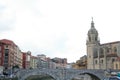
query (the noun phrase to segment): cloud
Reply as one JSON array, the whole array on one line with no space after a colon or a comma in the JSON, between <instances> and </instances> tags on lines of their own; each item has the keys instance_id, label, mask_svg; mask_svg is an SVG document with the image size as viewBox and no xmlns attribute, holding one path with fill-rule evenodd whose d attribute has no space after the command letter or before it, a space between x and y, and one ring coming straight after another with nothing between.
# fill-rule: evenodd
<instances>
[{"instance_id":1,"label":"cloud","mask_svg":"<svg viewBox=\"0 0 120 80\"><path fill-rule=\"evenodd\" d=\"M8 38L14 41L23 51L27 51L28 50L32 51L33 55L40 53L47 55L49 57L67 57L69 61L74 61L80 57L81 56L86 54L86 47L85 42L86 44L87 31L89 30L90 26L91 16L95 17L94 18L95 24L96 29L99 31L100 35L104 36L105 39L100 39L104 41L101 42L103 42L119 38L119 29L118 29L120 18L119 13L120 15L119 6L119 2L106 0L97 1L93 0L92 1L84 0L85 1L79 0L74 0L76 1L70 0L0 0L0 32L4 32L5 30L5 33L0 36L2 38ZM109 35L113 35L114 32L116 38L109 39L112 37ZM106 36L108 37L110 38L106 38ZM114 6L110 6L113 5L114 3ZM107 34L109 34L108 35L104 35ZM114 30L115 32L112 31ZM106 32L107 29L107 33Z\"/></svg>"},{"instance_id":2,"label":"cloud","mask_svg":"<svg viewBox=\"0 0 120 80\"><path fill-rule=\"evenodd\" d=\"M0 13L2 13L2 12L6 7L2 5L0 5Z\"/></svg>"},{"instance_id":3,"label":"cloud","mask_svg":"<svg viewBox=\"0 0 120 80\"><path fill-rule=\"evenodd\" d=\"M80 32L79 27L80 29L79 21L78 19L80 18L79 14L80 14L79 10L70 5L73 3L74 4L77 2L67 1L59 1L51 0L53 1L45 0L8 0L7 2L3 4L5 7L6 8L2 11L1 20L1 27L2 25L1 31L10 30L11 32L12 33L7 33L3 35L4 37L9 38L12 40L24 51L30 50L33 54L34 55L39 54L37 53L41 54L41 53L46 55L49 57L57 57L68 58L69 61L74 61L76 58L77 56L79 59L80 51ZM77 5L75 7L79 6L78 2ZM66 6L67 2L69 4ZM74 16L77 15L79 16ZM54 3L55 1L55 5Z\"/></svg>"},{"instance_id":4,"label":"cloud","mask_svg":"<svg viewBox=\"0 0 120 80\"><path fill-rule=\"evenodd\" d=\"M9 26L13 24L11 23L7 22L9 23L6 22L4 23L0 23L0 32L8 31L13 29L13 27Z\"/></svg>"},{"instance_id":5,"label":"cloud","mask_svg":"<svg viewBox=\"0 0 120 80\"><path fill-rule=\"evenodd\" d=\"M14 14L10 11L12 9L8 8L5 4L0 4L0 32L9 31L7 30L12 30L14 27L15 18Z\"/></svg>"}]
</instances>

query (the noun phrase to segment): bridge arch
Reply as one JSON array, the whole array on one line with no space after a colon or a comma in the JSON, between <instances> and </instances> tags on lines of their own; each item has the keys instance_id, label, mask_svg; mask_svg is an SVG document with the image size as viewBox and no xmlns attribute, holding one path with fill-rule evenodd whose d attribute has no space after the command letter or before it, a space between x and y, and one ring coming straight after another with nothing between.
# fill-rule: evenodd
<instances>
[{"instance_id":1,"label":"bridge arch","mask_svg":"<svg viewBox=\"0 0 120 80\"><path fill-rule=\"evenodd\" d=\"M18 79L20 80L24 80L30 76L33 75L46 75L51 76L53 79L58 80L71 80L77 76L80 75L86 74L94 76L96 79L94 80L98 79L96 80L101 80L105 78L104 74L104 70L91 70L85 69L87 70L82 70L68 69L31 69L33 70L27 69L29 70L20 70L17 74Z\"/></svg>"},{"instance_id":2,"label":"bridge arch","mask_svg":"<svg viewBox=\"0 0 120 80\"><path fill-rule=\"evenodd\" d=\"M99 77L93 74L89 73L80 73L81 74L76 74L70 77L69 80L73 80L72 79L79 76L80 75L84 75L85 77L85 74L87 74L91 77L93 78L94 76L95 80L101 80Z\"/></svg>"},{"instance_id":3,"label":"bridge arch","mask_svg":"<svg viewBox=\"0 0 120 80\"><path fill-rule=\"evenodd\" d=\"M55 76L57 75L48 71L36 70L30 70L26 72L22 71L18 71L20 72L18 73L17 74L19 80L24 80L31 76L31 75L35 76L33 75L47 75L51 77L56 80L59 80L57 76Z\"/></svg>"},{"instance_id":4,"label":"bridge arch","mask_svg":"<svg viewBox=\"0 0 120 80\"><path fill-rule=\"evenodd\" d=\"M94 77L94 80L103 80L105 78L103 72L104 74L103 70L91 70L93 71L89 70L83 70L81 71L80 69L79 71L75 71L77 72L75 73L69 77L69 80L71 80L76 77L80 75L88 74L89 75L92 77Z\"/></svg>"}]
</instances>

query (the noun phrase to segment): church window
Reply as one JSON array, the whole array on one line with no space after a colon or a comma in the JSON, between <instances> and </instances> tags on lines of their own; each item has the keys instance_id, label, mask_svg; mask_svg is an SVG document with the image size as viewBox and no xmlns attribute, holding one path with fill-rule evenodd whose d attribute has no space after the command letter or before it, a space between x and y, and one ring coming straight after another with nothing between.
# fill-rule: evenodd
<instances>
[{"instance_id":1,"label":"church window","mask_svg":"<svg viewBox=\"0 0 120 80\"><path fill-rule=\"evenodd\" d=\"M114 47L114 51L116 54L117 50L117 49L118 48Z\"/></svg>"},{"instance_id":2,"label":"church window","mask_svg":"<svg viewBox=\"0 0 120 80\"><path fill-rule=\"evenodd\" d=\"M103 60L101 60L101 64L103 64Z\"/></svg>"},{"instance_id":3,"label":"church window","mask_svg":"<svg viewBox=\"0 0 120 80\"><path fill-rule=\"evenodd\" d=\"M107 48L107 53L109 53L109 48Z\"/></svg>"},{"instance_id":4,"label":"church window","mask_svg":"<svg viewBox=\"0 0 120 80\"><path fill-rule=\"evenodd\" d=\"M118 69L118 64L116 64L116 69Z\"/></svg>"},{"instance_id":5,"label":"church window","mask_svg":"<svg viewBox=\"0 0 120 80\"><path fill-rule=\"evenodd\" d=\"M115 60L116 59L112 59L112 64Z\"/></svg>"},{"instance_id":6,"label":"church window","mask_svg":"<svg viewBox=\"0 0 120 80\"><path fill-rule=\"evenodd\" d=\"M100 53L103 54L103 50L104 49L100 48Z\"/></svg>"},{"instance_id":7,"label":"church window","mask_svg":"<svg viewBox=\"0 0 120 80\"><path fill-rule=\"evenodd\" d=\"M94 49L94 58L97 58L98 56L97 49Z\"/></svg>"},{"instance_id":8,"label":"church window","mask_svg":"<svg viewBox=\"0 0 120 80\"><path fill-rule=\"evenodd\" d=\"M97 35L95 38L95 41L97 41Z\"/></svg>"},{"instance_id":9,"label":"church window","mask_svg":"<svg viewBox=\"0 0 120 80\"><path fill-rule=\"evenodd\" d=\"M101 47L100 50L100 57L104 57L104 51Z\"/></svg>"},{"instance_id":10,"label":"church window","mask_svg":"<svg viewBox=\"0 0 120 80\"><path fill-rule=\"evenodd\" d=\"M95 60L95 64L97 64L97 60Z\"/></svg>"},{"instance_id":11,"label":"church window","mask_svg":"<svg viewBox=\"0 0 120 80\"><path fill-rule=\"evenodd\" d=\"M91 41L91 37L89 35L89 41Z\"/></svg>"}]
</instances>

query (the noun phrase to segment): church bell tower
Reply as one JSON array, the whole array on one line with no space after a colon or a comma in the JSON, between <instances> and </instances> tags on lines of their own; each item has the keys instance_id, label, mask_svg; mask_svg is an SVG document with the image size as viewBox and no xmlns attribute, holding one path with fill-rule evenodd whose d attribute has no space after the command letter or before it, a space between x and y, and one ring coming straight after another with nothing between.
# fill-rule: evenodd
<instances>
[{"instance_id":1,"label":"church bell tower","mask_svg":"<svg viewBox=\"0 0 120 80\"><path fill-rule=\"evenodd\" d=\"M96 29L95 28L93 19L92 17L91 26L91 27L88 32L87 37L86 45L87 47L87 69L95 69L94 66L94 52L96 51L94 51L96 47L100 44L100 42L98 38L98 33Z\"/></svg>"}]
</instances>

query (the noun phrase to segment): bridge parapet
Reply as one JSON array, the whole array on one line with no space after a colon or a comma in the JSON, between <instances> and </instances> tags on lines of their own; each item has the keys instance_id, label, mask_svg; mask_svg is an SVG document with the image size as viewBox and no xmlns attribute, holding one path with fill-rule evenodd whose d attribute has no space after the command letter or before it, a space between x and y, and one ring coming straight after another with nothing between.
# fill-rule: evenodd
<instances>
[{"instance_id":1,"label":"bridge parapet","mask_svg":"<svg viewBox=\"0 0 120 80\"><path fill-rule=\"evenodd\" d=\"M52 77L56 80L70 80L76 76L80 75L83 74L81 75L86 74L91 74L97 77L101 80L105 77L104 74L104 70L89 70L87 69L83 70L69 69L29 69L27 70L22 70L17 73L17 75L19 79L20 80L25 80L25 78L29 77L31 75L48 75Z\"/></svg>"}]
</instances>

